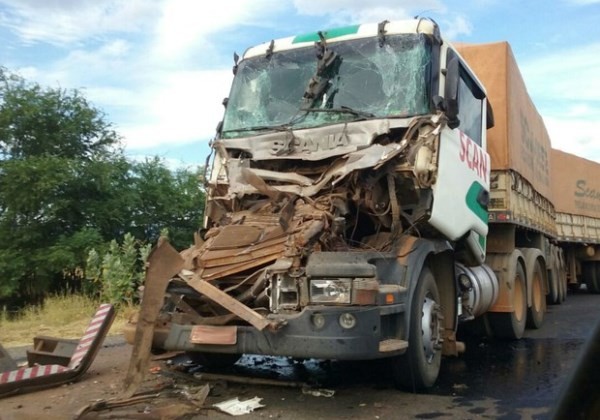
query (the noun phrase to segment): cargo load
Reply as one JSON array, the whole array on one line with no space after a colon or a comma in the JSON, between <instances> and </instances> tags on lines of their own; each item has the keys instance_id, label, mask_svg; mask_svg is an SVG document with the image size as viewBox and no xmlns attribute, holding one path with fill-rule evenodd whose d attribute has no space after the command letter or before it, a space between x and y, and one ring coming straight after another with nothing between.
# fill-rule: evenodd
<instances>
[{"instance_id":1,"label":"cargo load","mask_svg":"<svg viewBox=\"0 0 600 420\"><path fill-rule=\"evenodd\" d=\"M457 49L485 87L494 113L494 127L487 131L487 147L491 158L492 170L504 170L511 169L517 172L527 180L539 194L552 201L550 182L551 166L551 142L542 118L537 111L528 93L509 44L505 42L473 45L465 44L455 44Z\"/></svg>"},{"instance_id":2,"label":"cargo load","mask_svg":"<svg viewBox=\"0 0 600 420\"><path fill-rule=\"evenodd\" d=\"M510 47L506 42L479 44L478 45L460 44L456 45L457 50L463 57L485 87L494 115L494 127L487 131L487 150L491 158L491 186L489 212L489 223L513 223L528 229L538 230L551 237L556 237L555 215L552 200L552 189L550 185L551 169L551 142L543 121L530 98Z\"/></svg>"},{"instance_id":3,"label":"cargo load","mask_svg":"<svg viewBox=\"0 0 600 420\"><path fill-rule=\"evenodd\" d=\"M553 197L557 220L557 228L559 237L563 240L582 242L597 242L600 238L600 164L562 151L552 149L552 156L553 165L552 181Z\"/></svg>"}]
</instances>

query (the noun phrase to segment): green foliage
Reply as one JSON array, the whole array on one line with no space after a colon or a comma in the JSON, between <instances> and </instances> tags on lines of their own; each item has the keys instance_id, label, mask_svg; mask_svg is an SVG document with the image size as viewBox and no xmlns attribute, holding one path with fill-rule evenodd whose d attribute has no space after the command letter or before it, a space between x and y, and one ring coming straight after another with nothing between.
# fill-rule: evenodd
<instances>
[{"instance_id":1,"label":"green foliage","mask_svg":"<svg viewBox=\"0 0 600 420\"><path fill-rule=\"evenodd\" d=\"M170 241L176 247L180 248L189 246L193 239L192 233L200 227L202 222L204 203L204 195L200 183L200 169L193 172L186 170L178 170L174 172L168 169L158 157L133 164L132 175L135 191L135 206L131 231L139 238L146 238L152 241L156 241L160 235L161 229L168 228Z\"/></svg>"},{"instance_id":2,"label":"green foliage","mask_svg":"<svg viewBox=\"0 0 600 420\"><path fill-rule=\"evenodd\" d=\"M187 247L193 240L193 232L201 226L204 195L199 180L201 172L185 170L171 171L162 160L155 158L140 162L130 162L123 154L119 136L104 119L102 112L95 108L76 90L52 89L30 83L0 67L0 238L0 300L31 302L42 299L46 293L89 287L95 284L83 284L83 270L91 248L98 250L100 264L110 265L110 273L131 272L131 256L119 255L119 259L103 261L112 240L130 232L135 240L153 244L165 227L169 230L172 244L179 248ZM138 279L126 278L111 280L115 295Z\"/></svg>"},{"instance_id":3,"label":"green foliage","mask_svg":"<svg viewBox=\"0 0 600 420\"><path fill-rule=\"evenodd\" d=\"M94 248L88 254L86 270L86 279L88 280L87 291L98 292L102 300L117 304L125 302L131 305L134 301L137 289L143 282L145 274L145 264L151 249L149 244L145 245L135 239L131 234L127 233L124 237L123 242L120 246L115 240L111 241L107 252L101 257Z\"/></svg>"}]
</instances>

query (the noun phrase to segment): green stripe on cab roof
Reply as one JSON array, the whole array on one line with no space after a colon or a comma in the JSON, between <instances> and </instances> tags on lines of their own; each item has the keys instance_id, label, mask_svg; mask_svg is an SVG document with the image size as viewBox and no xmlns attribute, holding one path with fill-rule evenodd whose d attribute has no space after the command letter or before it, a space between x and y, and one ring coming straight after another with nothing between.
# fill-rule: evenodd
<instances>
[{"instance_id":1,"label":"green stripe on cab roof","mask_svg":"<svg viewBox=\"0 0 600 420\"><path fill-rule=\"evenodd\" d=\"M360 25L354 25L350 26L331 29L326 31L321 31L326 39L330 39L347 35L357 33ZM318 33L319 32L315 32L296 36L293 40L292 44L307 42L316 42L320 40Z\"/></svg>"}]
</instances>

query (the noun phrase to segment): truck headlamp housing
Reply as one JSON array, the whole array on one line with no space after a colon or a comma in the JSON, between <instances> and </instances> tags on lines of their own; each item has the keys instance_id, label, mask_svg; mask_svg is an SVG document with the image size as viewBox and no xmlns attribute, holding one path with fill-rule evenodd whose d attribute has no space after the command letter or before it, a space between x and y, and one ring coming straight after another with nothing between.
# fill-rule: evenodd
<instances>
[{"instance_id":1,"label":"truck headlamp housing","mask_svg":"<svg viewBox=\"0 0 600 420\"><path fill-rule=\"evenodd\" d=\"M342 304L351 304L352 286L352 279L333 279L331 280L314 280L310 281L310 303Z\"/></svg>"}]
</instances>

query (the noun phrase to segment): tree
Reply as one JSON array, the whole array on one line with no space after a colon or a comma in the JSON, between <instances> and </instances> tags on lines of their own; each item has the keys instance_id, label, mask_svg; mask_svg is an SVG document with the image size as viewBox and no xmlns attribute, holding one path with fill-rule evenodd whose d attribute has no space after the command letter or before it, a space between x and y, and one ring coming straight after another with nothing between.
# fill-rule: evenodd
<instances>
[{"instance_id":1,"label":"tree","mask_svg":"<svg viewBox=\"0 0 600 420\"><path fill-rule=\"evenodd\" d=\"M123 194L115 194L115 182L123 186L123 181L129 174L129 167L121 152L119 136L104 119L103 114L95 108L76 90L44 88L0 69L0 238L0 298L17 294L35 297L43 294L53 286L64 285L64 281L72 277L85 260L89 247L105 242L116 201L123 203Z\"/></svg>"},{"instance_id":2,"label":"tree","mask_svg":"<svg viewBox=\"0 0 600 420\"><path fill-rule=\"evenodd\" d=\"M168 229L173 244L180 248L187 247L193 240L193 232L200 227L205 198L200 183L200 171L179 170L171 171L162 160L155 158L140 162L130 162L123 154L119 135L112 129L102 113L87 101L79 91L47 88L28 82L0 67L0 299L20 297L29 301L41 299L48 291L79 287L84 276L83 270L90 249L96 249L101 256L110 253L112 240L120 242L129 231L140 244L150 244L157 240L162 229Z\"/></svg>"},{"instance_id":3,"label":"tree","mask_svg":"<svg viewBox=\"0 0 600 420\"><path fill-rule=\"evenodd\" d=\"M162 229L168 228L170 241L177 248L188 247L193 240L193 232L199 229L202 223L204 204L204 193L201 187L201 167L195 171L184 169L173 171L169 170L163 161L156 157L133 165L133 184L135 200L135 207L132 214L132 225L130 230L137 239L145 238L153 241L157 240Z\"/></svg>"}]
</instances>

